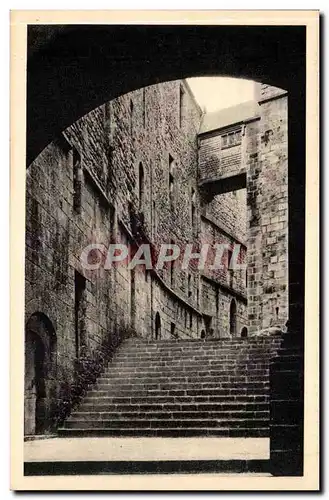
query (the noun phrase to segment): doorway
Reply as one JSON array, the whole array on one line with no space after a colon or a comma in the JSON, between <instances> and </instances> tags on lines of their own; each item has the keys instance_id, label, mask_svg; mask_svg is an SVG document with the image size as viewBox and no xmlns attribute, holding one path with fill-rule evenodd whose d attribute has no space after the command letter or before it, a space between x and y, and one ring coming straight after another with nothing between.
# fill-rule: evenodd
<instances>
[{"instance_id":1,"label":"doorway","mask_svg":"<svg viewBox=\"0 0 329 500\"><path fill-rule=\"evenodd\" d=\"M155 322L155 339L157 340L161 339L161 320L159 312L156 313Z\"/></svg>"},{"instance_id":2,"label":"doorway","mask_svg":"<svg viewBox=\"0 0 329 500\"><path fill-rule=\"evenodd\" d=\"M56 342L54 330L50 321L46 316L40 313L34 313L26 324L25 349L24 412L24 435L45 434L51 426L51 409L52 403L51 399L52 385L56 380L55 367L55 354Z\"/></svg>"}]
</instances>

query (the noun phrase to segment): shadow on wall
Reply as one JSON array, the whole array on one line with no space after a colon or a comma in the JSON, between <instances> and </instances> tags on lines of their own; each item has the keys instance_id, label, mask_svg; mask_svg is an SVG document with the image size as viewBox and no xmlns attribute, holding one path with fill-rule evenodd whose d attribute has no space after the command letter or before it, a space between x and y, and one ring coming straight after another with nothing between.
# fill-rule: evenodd
<instances>
[{"instance_id":1,"label":"shadow on wall","mask_svg":"<svg viewBox=\"0 0 329 500\"><path fill-rule=\"evenodd\" d=\"M24 434L43 434L49 431L51 424L50 420L54 401L53 393L56 389L56 334L52 324L48 317L42 313L36 311L29 319L26 325L25 342L25 397L24 420Z\"/></svg>"}]
</instances>

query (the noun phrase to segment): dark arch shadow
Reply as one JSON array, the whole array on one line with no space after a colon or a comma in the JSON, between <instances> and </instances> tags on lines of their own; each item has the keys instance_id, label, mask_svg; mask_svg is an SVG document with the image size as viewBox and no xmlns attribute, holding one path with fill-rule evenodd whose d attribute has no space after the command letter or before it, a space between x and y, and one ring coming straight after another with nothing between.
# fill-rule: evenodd
<instances>
[{"instance_id":1,"label":"dark arch shadow","mask_svg":"<svg viewBox=\"0 0 329 500\"><path fill-rule=\"evenodd\" d=\"M250 79L283 88L289 92L288 117L289 153L289 274L290 278L289 303L294 304L292 324L303 331L304 269L305 159L305 93L306 71L306 26L248 26L122 25L71 25L35 26L29 25L28 30L27 59L27 139L26 162L28 166L45 147L65 129L87 113L109 100L141 87L166 81L196 76L230 76Z\"/></svg>"},{"instance_id":2,"label":"dark arch shadow","mask_svg":"<svg viewBox=\"0 0 329 500\"><path fill-rule=\"evenodd\" d=\"M27 99L27 166L52 141L54 137L78 119L103 103L128 92L145 86L165 81L197 76L228 76L251 79L283 88L291 93L295 89L300 97L299 84L304 81L305 61L305 26L196 26L108 25L62 26L28 26Z\"/></svg>"}]
</instances>

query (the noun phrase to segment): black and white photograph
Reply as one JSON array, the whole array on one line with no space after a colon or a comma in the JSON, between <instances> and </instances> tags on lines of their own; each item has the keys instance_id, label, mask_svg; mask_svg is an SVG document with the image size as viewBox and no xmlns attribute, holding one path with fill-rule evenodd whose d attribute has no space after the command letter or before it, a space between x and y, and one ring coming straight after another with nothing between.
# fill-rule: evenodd
<instances>
[{"instance_id":1,"label":"black and white photograph","mask_svg":"<svg viewBox=\"0 0 329 500\"><path fill-rule=\"evenodd\" d=\"M317 322L316 271L307 282L305 262L308 245L305 237L309 155L306 142L313 137L314 188L317 177L316 110L307 122L307 98L316 103L317 88L307 85L307 62L313 60L313 82L316 86L318 11L283 11L248 14L236 10L236 20L221 23L221 11L216 11L213 23L179 22L143 22L141 13L134 21L112 22L110 13L104 22L80 21L77 13L62 23L30 14L25 22L25 87L26 123L21 124L25 143L16 172L24 191L22 253L23 310L12 338L22 351L13 369L21 371L21 392L12 409L21 428L13 440L22 450L22 489L48 489L46 481L58 481L50 489L72 489L65 482L71 476L77 480L73 489L89 489L88 481L127 476L127 480L164 478L142 489L202 489L201 477L219 478L217 489L237 490L280 489L280 479L291 478L291 489L317 488L317 404L318 367L314 365L318 343L318 325L313 324L313 343L309 350L307 316L312 311ZM305 390L306 373L315 390L309 397ZM170 483L182 475L186 478L177 488ZM306 434L312 430L314 443L310 449ZM139 489L123 481L118 489Z\"/></svg>"}]
</instances>

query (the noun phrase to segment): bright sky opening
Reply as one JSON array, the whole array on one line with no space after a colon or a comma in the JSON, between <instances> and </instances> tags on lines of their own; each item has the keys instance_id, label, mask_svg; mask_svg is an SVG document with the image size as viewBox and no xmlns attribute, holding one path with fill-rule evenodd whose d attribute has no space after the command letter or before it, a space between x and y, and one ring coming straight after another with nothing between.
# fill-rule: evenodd
<instances>
[{"instance_id":1,"label":"bright sky opening","mask_svg":"<svg viewBox=\"0 0 329 500\"><path fill-rule=\"evenodd\" d=\"M242 102L253 100L256 85L254 81L236 78L220 77L198 77L186 79L197 101L201 108L208 112L215 111L237 105Z\"/></svg>"}]
</instances>

